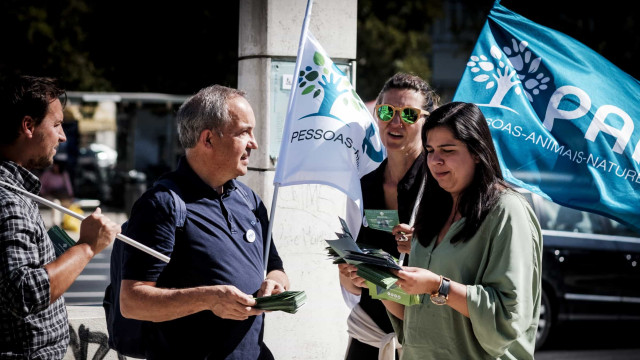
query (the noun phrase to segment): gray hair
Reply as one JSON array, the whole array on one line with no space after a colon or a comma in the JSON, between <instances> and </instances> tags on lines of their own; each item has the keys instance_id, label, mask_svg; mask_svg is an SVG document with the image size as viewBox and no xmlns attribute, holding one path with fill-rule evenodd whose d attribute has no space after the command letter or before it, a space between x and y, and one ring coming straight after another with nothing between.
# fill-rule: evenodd
<instances>
[{"instance_id":1,"label":"gray hair","mask_svg":"<svg viewBox=\"0 0 640 360\"><path fill-rule=\"evenodd\" d=\"M240 90L218 85L213 85L202 89L197 93L186 100L180 107L177 113L178 134L181 145L186 149L195 147L201 132L208 129L214 130L221 134L221 131L231 120L228 109L228 100L239 96L244 97L245 92Z\"/></svg>"}]
</instances>

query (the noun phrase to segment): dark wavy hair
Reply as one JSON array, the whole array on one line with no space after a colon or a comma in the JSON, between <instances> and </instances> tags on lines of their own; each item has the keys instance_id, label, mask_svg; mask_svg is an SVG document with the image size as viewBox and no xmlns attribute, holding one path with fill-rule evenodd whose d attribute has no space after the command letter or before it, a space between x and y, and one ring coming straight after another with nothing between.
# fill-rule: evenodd
<instances>
[{"instance_id":1,"label":"dark wavy hair","mask_svg":"<svg viewBox=\"0 0 640 360\"><path fill-rule=\"evenodd\" d=\"M21 123L25 116L30 116L34 121L36 126L40 125L47 113L48 109L50 103L57 99L61 101L63 108L66 104L67 99L65 90L60 87L57 80L52 78L15 75L6 79L0 86L0 108L3 112L3 125L4 131L0 132L0 145L10 145L18 138L20 129Z\"/></svg>"},{"instance_id":2,"label":"dark wavy hair","mask_svg":"<svg viewBox=\"0 0 640 360\"><path fill-rule=\"evenodd\" d=\"M438 107L440 99L436 92L432 89L426 81L420 77L412 74L404 73L399 72L395 74L385 82L377 98L376 103L377 105L382 103L382 99L385 93L386 92L391 89L408 90L413 90L422 94L425 102L422 108L430 113Z\"/></svg>"},{"instance_id":3,"label":"dark wavy hair","mask_svg":"<svg viewBox=\"0 0 640 360\"><path fill-rule=\"evenodd\" d=\"M443 127L449 129L455 138L465 144L470 152L477 160L474 176L468 187L461 193L457 206L460 213L466 219L463 228L451 239L452 243L468 241L476 232L490 211L498 201L501 189L510 187L504 180L489 128L486 119L476 104L460 102L451 102L436 109L427 119L422 129L423 148L426 154L427 135L432 129ZM453 203L452 196L440 187L430 171L426 171L426 184L424 195L419 207L414 226L418 241L424 246L428 246L434 238L441 230L451 214ZM429 154L425 158L425 169L427 165Z\"/></svg>"}]
</instances>

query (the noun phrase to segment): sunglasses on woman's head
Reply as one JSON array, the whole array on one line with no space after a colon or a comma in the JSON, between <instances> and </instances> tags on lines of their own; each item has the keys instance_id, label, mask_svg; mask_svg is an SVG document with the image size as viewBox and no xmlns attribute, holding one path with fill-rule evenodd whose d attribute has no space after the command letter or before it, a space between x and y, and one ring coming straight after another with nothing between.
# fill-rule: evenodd
<instances>
[{"instance_id":1,"label":"sunglasses on woman's head","mask_svg":"<svg viewBox=\"0 0 640 360\"><path fill-rule=\"evenodd\" d=\"M375 113L378 119L384 122L391 121L395 115L396 111L400 112L400 117L402 121L408 124L414 124L420 117L422 113L429 115L428 111L412 107L395 107L391 105L387 104L380 104L375 106Z\"/></svg>"}]
</instances>

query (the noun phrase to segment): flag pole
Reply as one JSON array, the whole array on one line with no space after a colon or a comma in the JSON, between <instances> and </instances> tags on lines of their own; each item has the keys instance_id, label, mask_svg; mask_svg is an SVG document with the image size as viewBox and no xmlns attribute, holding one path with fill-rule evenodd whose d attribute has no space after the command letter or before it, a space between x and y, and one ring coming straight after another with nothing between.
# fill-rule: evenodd
<instances>
[{"instance_id":1,"label":"flag pole","mask_svg":"<svg viewBox=\"0 0 640 360\"><path fill-rule=\"evenodd\" d=\"M274 183L274 190L271 207L267 235L267 241L266 246L264 252L264 267L265 265L264 273L266 279L269 253L271 243L272 231L274 221L276 206L278 192L280 185L279 183Z\"/></svg>"},{"instance_id":2,"label":"flag pole","mask_svg":"<svg viewBox=\"0 0 640 360\"><path fill-rule=\"evenodd\" d=\"M300 69L300 61L304 49L304 45L308 29L313 2L313 0L308 0L302 27L294 70L293 77L293 82L290 94L287 112L287 117L288 117L292 109L295 92L298 88L296 79L297 79ZM274 192L271 206L267 236L267 240L264 252L264 273L266 278L271 240L272 230L275 214L278 190L280 186L280 183L274 183ZM284 160L280 155L278 161Z\"/></svg>"},{"instance_id":3,"label":"flag pole","mask_svg":"<svg viewBox=\"0 0 640 360\"><path fill-rule=\"evenodd\" d=\"M412 228L415 222L415 219L419 205L420 202L423 196L426 180L426 176L422 181L420 189L416 199L414 205L410 220L408 225ZM402 253L401 255L400 253L398 264L402 266L406 253Z\"/></svg>"},{"instance_id":4,"label":"flag pole","mask_svg":"<svg viewBox=\"0 0 640 360\"><path fill-rule=\"evenodd\" d=\"M81 221L85 219L86 217L39 196L0 180L0 184L10 189L18 192L37 202L50 207L61 212L77 219ZM157 258L158 259L167 263L171 260L169 257L154 250L120 233L115 236L116 237L116 238L144 252Z\"/></svg>"}]
</instances>

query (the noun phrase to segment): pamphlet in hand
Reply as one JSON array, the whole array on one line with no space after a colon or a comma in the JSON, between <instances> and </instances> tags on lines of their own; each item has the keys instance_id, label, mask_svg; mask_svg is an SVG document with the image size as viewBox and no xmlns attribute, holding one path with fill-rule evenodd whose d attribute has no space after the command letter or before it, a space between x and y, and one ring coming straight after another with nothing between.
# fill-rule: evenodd
<instances>
[{"instance_id":1,"label":"pamphlet in hand","mask_svg":"<svg viewBox=\"0 0 640 360\"><path fill-rule=\"evenodd\" d=\"M389 210L365 209L364 212L367 223L370 228L387 232L391 232L394 226L399 224L398 210Z\"/></svg>"},{"instance_id":2,"label":"pamphlet in hand","mask_svg":"<svg viewBox=\"0 0 640 360\"><path fill-rule=\"evenodd\" d=\"M53 244L56 256L57 258L68 249L77 243L62 229L59 226L55 225L48 230L47 233Z\"/></svg>"},{"instance_id":3,"label":"pamphlet in hand","mask_svg":"<svg viewBox=\"0 0 640 360\"><path fill-rule=\"evenodd\" d=\"M283 311L289 313L296 313L300 307L304 305L306 301L306 293L303 291L286 291L275 295L260 297L255 299L257 303L254 307L262 310L273 311Z\"/></svg>"},{"instance_id":4,"label":"pamphlet in hand","mask_svg":"<svg viewBox=\"0 0 640 360\"><path fill-rule=\"evenodd\" d=\"M342 263L348 263L357 267L357 275L365 279L372 298L390 300L408 306L418 304L422 301L420 295L409 295L400 288L395 285L397 278L391 271L391 269L401 270L401 267L397 265L397 260L388 253L380 249L370 247L363 245L358 245L352 237L344 220L341 217L340 220L344 233L336 233L338 239L334 240L324 240L329 244L327 251L335 264Z\"/></svg>"},{"instance_id":5,"label":"pamphlet in hand","mask_svg":"<svg viewBox=\"0 0 640 360\"><path fill-rule=\"evenodd\" d=\"M421 303L422 295L412 295L408 294L403 290L395 285L390 288L385 288L378 286L370 281L366 281L367 286L369 289L369 293L372 298L375 299L389 300L408 306L416 305Z\"/></svg>"},{"instance_id":6,"label":"pamphlet in hand","mask_svg":"<svg viewBox=\"0 0 640 360\"><path fill-rule=\"evenodd\" d=\"M340 218L344 233L338 234L338 239L334 240L325 240L329 245L327 249L334 263L348 263L358 267L358 275L365 279L385 288L391 288L397 279L390 270L393 269L399 270L402 268L397 265L397 261L389 254L383 250L364 246L359 247L351 236L349 230L344 221Z\"/></svg>"}]
</instances>

